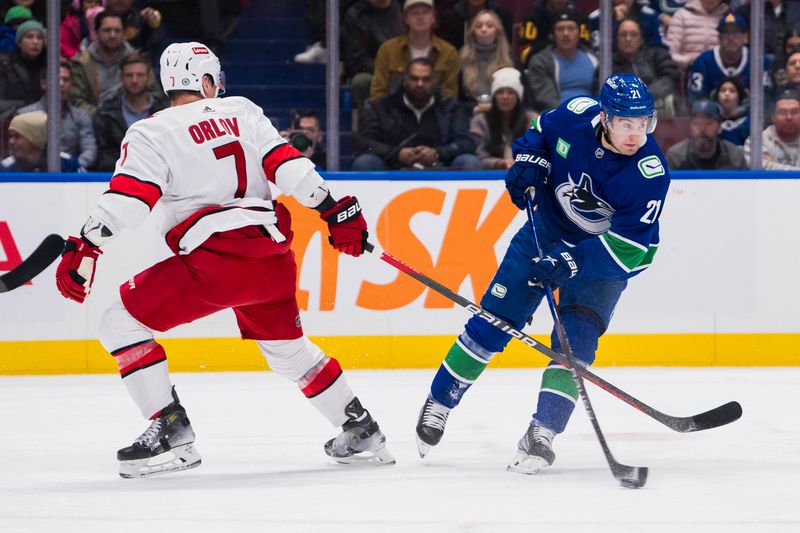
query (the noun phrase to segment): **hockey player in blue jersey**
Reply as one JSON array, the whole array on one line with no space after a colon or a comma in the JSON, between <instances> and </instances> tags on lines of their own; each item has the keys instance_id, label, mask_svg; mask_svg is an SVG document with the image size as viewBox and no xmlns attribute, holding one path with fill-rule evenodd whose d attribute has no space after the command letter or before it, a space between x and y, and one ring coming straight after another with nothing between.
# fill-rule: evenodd
<instances>
[{"instance_id":1,"label":"hockey player in blue jersey","mask_svg":"<svg viewBox=\"0 0 800 533\"><path fill-rule=\"evenodd\" d=\"M618 300L629 279L651 265L659 242L658 221L669 185L669 174L664 157L651 134L656 124L653 97L642 80L631 73L608 77L600 90L600 101L590 97L574 97L540 116L524 136L513 142L515 163L507 172L506 185L513 204L524 210L527 195L533 192L536 210L534 217L545 257L538 259L531 229L527 221L515 234L480 306L521 330L544 297L543 283L559 288L559 310L576 358L586 366L593 362L599 338L606 330ZM416 430L419 456L423 457L441 440L449 414L492 359L510 341L510 336L478 316L472 316L446 356L432 382L429 396L421 409ZM543 373L537 408L507 469L532 475L555 460L552 443L554 436L564 431L579 394L567 368L552 362ZM553 349L562 351L555 332L551 336Z\"/></svg>"}]
</instances>

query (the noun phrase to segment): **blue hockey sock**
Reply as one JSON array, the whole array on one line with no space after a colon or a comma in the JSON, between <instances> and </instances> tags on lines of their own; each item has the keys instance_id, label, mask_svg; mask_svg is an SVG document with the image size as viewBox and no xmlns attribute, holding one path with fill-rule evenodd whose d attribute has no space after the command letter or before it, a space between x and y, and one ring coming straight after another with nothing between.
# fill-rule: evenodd
<instances>
[{"instance_id":1,"label":"blue hockey sock","mask_svg":"<svg viewBox=\"0 0 800 533\"><path fill-rule=\"evenodd\" d=\"M449 351L437 372L431 385L431 398L443 405L450 408L455 407L469 388L485 369L494 353L486 350L475 343L466 332L458 338Z\"/></svg>"},{"instance_id":2,"label":"blue hockey sock","mask_svg":"<svg viewBox=\"0 0 800 533\"><path fill-rule=\"evenodd\" d=\"M558 433L563 432L574 409L578 394L577 388L572 378L569 368L552 362L543 373L536 412L533 417L539 424ZM594 361L599 337L605 328L595 315L578 307L573 307L564 312L561 318L576 359L587 366ZM554 332L551 339L554 351L564 352Z\"/></svg>"}]
</instances>

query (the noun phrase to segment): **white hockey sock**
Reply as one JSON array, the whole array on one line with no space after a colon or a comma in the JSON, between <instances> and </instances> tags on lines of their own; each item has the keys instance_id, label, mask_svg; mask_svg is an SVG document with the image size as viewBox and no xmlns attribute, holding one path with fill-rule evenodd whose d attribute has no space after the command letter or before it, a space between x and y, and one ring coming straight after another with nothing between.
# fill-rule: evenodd
<instances>
[{"instance_id":1,"label":"white hockey sock","mask_svg":"<svg viewBox=\"0 0 800 533\"><path fill-rule=\"evenodd\" d=\"M315 408L320 412L335 426L342 426L348 419L344 407L353 399L354 395L347 382L339 363L336 359L325 357L297 382L301 390Z\"/></svg>"},{"instance_id":2,"label":"white hockey sock","mask_svg":"<svg viewBox=\"0 0 800 533\"><path fill-rule=\"evenodd\" d=\"M172 385L169 377L165 351L161 345L152 340L141 344L118 351L113 354L117 360L120 373L127 390L145 418L152 418L173 401L172 392Z\"/></svg>"}]
</instances>

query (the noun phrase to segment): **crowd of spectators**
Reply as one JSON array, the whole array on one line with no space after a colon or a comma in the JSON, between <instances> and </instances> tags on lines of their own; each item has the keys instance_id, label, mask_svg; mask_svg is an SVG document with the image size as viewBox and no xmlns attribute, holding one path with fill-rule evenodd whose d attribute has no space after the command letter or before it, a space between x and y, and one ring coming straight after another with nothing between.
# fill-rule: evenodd
<instances>
[{"instance_id":1,"label":"crowd of spectators","mask_svg":"<svg viewBox=\"0 0 800 533\"><path fill-rule=\"evenodd\" d=\"M353 103L353 169L448 168L506 169L511 163L510 143L529 126L532 118L572 96L597 94L600 11L592 0L529 0L520 3L500 0L343 0L340 4L342 77ZM670 127L669 119L682 120L691 136L671 148L670 162L681 168L736 168L749 157L750 6L747 0L612 0L612 72L638 74L653 92L662 127ZM166 106L153 66L166 36L199 39L224 58L225 41L242 9L243 0L62 0L60 88L62 133L61 148L81 170L111 171L117 158L119 141L130 124ZM13 117L36 112L47 115L45 74L46 40L44 0L0 0L0 121L8 127L9 149L16 166L38 153L40 118L25 117L15 131L9 124ZM763 164L769 169L795 169L799 165L800 95L800 0L765 0L764 5L764 100ZM325 163L324 135L316 109L293 110L289 127L281 133L322 168ZM305 0L305 19L311 43L293 59L300 63L324 63L328 57L325 42L325 0Z\"/></svg>"},{"instance_id":2,"label":"crowd of spectators","mask_svg":"<svg viewBox=\"0 0 800 533\"><path fill-rule=\"evenodd\" d=\"M168 30L172 37L202 40L220 55L224 53L224 41L242 7L240 0L61 0L59 87L60 95L60 146L62 171L112 171L119 156L120 141L131 124L166 106L165 98L152 67L161 52ZM4 0L0 5L0 135L3 141L0 171L45 171L48 112L46 59L47 35L45 27L47 2L43 0Z\"/></svg>"}]
</instances>

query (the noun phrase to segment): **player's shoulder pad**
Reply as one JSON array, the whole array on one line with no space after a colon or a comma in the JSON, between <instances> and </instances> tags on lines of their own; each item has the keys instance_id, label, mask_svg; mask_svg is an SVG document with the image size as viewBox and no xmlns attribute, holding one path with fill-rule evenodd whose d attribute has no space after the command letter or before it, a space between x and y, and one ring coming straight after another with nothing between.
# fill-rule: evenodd
<instances>
[{"instance_id":1,"label":"player's shoulder pad","mask_svg":"<svg viewBox=\"0 0 800 533\"><path fill-rule=\"evenodd\" d=\"M540 131L544 131L544 127L560 129L565 126L571 126L578 122L589 122L595 118L600 110L599 101L593 97L585 96L577 96L563 102L555 108L543 114L540 118L538 124Z\"/></svg>"}]
</instances>

